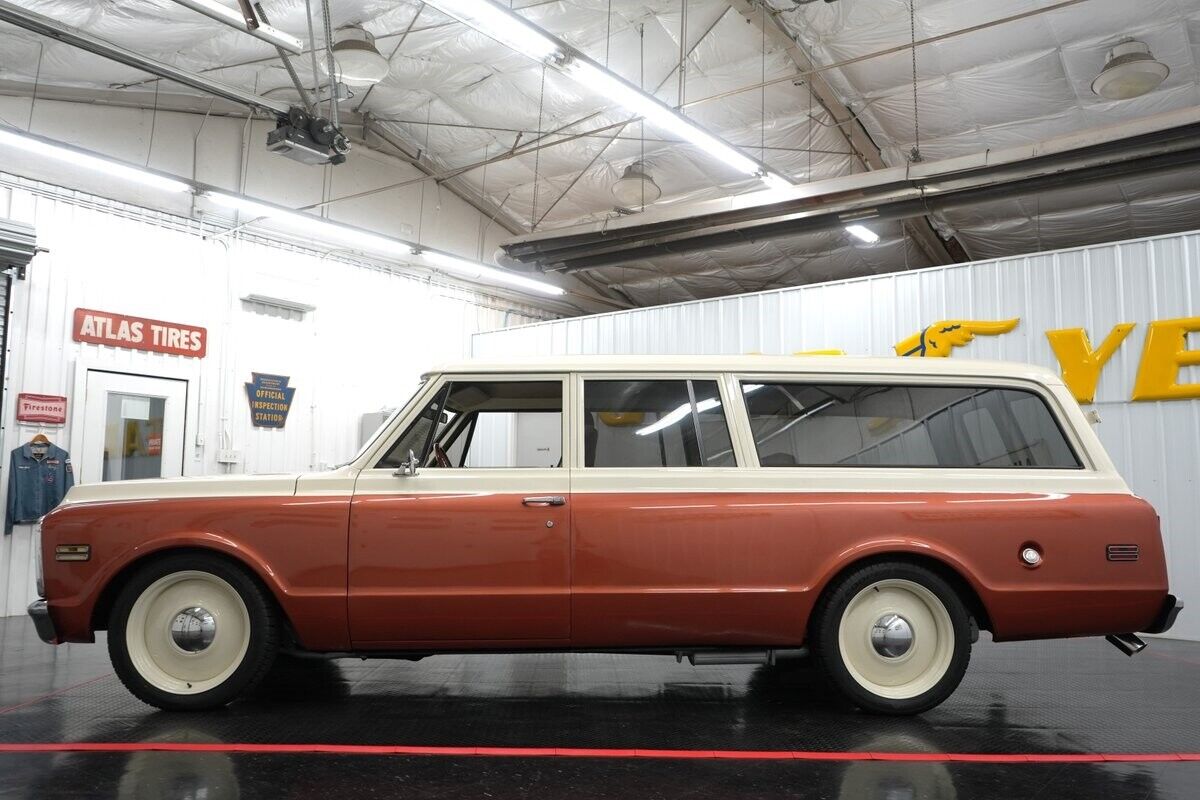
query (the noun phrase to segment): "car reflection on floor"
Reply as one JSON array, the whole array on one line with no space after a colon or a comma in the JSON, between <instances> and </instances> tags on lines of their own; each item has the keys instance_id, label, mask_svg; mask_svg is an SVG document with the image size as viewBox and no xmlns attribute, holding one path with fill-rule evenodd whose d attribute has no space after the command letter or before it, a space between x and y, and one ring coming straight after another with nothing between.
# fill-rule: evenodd
<instances>
[{"instance_id":1,"label":"car reflection on floor","mask_svg":"<svg viewBox=\"0 0 1200 800\"><path fill-rule=\"evenodd\" d=\"M845 705L820 672L801 659L770 666L693 667L668 657L543 654L435 657L419 662L282 658L254 695L221 711L192 714L157 712L132 699L112 673L100 646L43 647L23 620L0 620L0 745L16 742L194 744L213 749L205 752L4 753L0 748L0 795L6 798L109 797L152 798L316 798L403 795L407 797L678 797L682 795L725 797L876 798L885 800L1046 796L1192 798L1200 764L1005 764L947 761L872 761L864 754L1200 752L1200 686L1193 680L1200 644L1156 640L1145 654L1130 660L1097 640L1007 645L980 642L969 677L950 702L918 718L867 716ZM353 755L238 752L240 744L413 745L435 747L521 747L748 751L820 751L830 758L814 761L639 758L623 752L607 758Z\"/></svg>"}]
</instances>

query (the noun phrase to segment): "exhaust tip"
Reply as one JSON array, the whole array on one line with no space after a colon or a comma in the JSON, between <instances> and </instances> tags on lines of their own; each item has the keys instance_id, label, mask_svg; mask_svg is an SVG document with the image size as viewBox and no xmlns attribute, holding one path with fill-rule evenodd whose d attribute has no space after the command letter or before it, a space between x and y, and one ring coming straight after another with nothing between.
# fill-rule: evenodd
<instances>
[{"instance_id":1,"label":"exhaust tip","mask_svg":"<svg viewBox=\"0 0 1200 800\"><path fill-rule=\"evenodd\" d=\"M1146 648L1147 643L1135 634L1131 633L1123 633L1121 634L1112 634L1105 636L1106 640L1112 644L1128 656L1132 657Z\"/></svg>"}]
</instances>

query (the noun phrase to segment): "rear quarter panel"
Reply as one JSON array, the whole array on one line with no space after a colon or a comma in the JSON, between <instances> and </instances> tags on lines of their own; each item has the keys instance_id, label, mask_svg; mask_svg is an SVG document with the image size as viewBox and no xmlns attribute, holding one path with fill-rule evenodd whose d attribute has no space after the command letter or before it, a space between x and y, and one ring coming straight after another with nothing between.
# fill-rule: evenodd
<instances>
[{"instance_id":1,"label":"rear quarter panel","mask_svg":"<svg viewBox=\"0 0 1200 800\"><path fill-rule=\"evenodd\" d=\"M693 493L667 492L578 493L573 496L575 527L574 597L576 642L599 646L701 643L717 645L790 644L804 641L810 614L828 583L855 564L876 557L914 557L934 560L957 572L981 598L997 640L1111 633L1144 629L1157 613L1166 591L1166 571L1155 513L1145 502L1125 494L952 492L783 492L727 491ZM1139 544L1142 558L1133 564L1107 561L1106 544ZM1025 567L1018 554L1026 544L1038 545L1046 557L1038 568Z\"/></svg>"}]
</instances>

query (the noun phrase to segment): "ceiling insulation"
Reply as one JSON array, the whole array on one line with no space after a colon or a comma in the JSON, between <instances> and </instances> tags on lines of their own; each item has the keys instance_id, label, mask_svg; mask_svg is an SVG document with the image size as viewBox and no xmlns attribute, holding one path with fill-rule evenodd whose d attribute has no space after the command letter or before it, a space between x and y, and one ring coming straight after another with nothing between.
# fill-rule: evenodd
<instances>
[{"instance_id":1,"label":"ceiling insulation","mask_svg":"<svg viewBox=\"0 0 1200 800\"><path fill-rule=\"evenodd\" d=\"M813 98L784 37L770 33L781 27L813 64L878 149L883 166L903 166L916 145L926 161L971 154L1200 105L1200 0L1085 0L1043 14L1062 0L917 0L911 27L907 0L843 0L802 4L779 0L762 5L706 0L672 0L515 0L518 12L674 106L682 100L687 115L799 183L862 172L864 162L818 97ZM375 36L379 51L392 59L389 77L369 91L360 88L345 110L366 112L390 140L424 156L440 176L462 171L458 183L504 215L509 230L537 232L613 216L612 185L633 161L644 161L663 193L655 208L673 207L756 190L759 186L642 123L625 124L631 115L555 73L541 66L414 0L338 0L333 25L360 23ZM664 302L927 265L930 250L911 241L918 220L882 227L880 243L868 246L840 234L814 234L597 270L589 277L618 288L640 303ZM1012 199L945 213L935 222L955 236L969 258L981 258L1186 227L1200 204L1200 188L1190 173L1119 181L1098 189ZM137 51L271 98L291 93L289 76L272 47L167 0L18 0L18 4ZM155 88L144 73L5 25L0 36L0 82L8 92L31 92L35 81L44 90L112 98L114 86L141 104L150 104ZM1106 101L1089 89L1110 47L1127 35L1144 41L1171 72L1159 89L1134 100ZM303 0L263 0L273 26L306 39ZM209 100L183 86L162 84L159 101L205 110ZM919 42L916 89L919 114L914 115L910 36ZM307 56L293 59L302 80L312 83ZM681 37L687 64L680 80Z\"/></svg>"}]
</instances>

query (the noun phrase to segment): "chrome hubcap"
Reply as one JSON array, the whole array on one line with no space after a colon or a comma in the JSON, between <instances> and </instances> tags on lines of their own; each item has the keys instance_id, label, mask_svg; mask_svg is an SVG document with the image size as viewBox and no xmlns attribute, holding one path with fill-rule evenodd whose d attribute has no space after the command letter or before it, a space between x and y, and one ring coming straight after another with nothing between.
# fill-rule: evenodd
<instances>
[{"instance_id":1,"label":"chrome hubcap","mask_svg":"<svg viewBox=\"0 0 1200 800\"><path fill-rule=\"evenodd\" d=\"M898 658L903 656L911 649L913 642L913 630L908 620L898 614L888 613L877 619L871 629L870 636L871 643L876 653L885 658Z\"/></svg>"},{"instance_id":2,"label":"chrome hubcap","mask_svg":"<svg viewBox=\"0 0 1200 800\"><path fill-rule=\"evenodd\" d=\"M196 653L203 651L211 645L215 637L216 623L214 616L204 608L197 606L183 609L175 615L170 624L171 638L175 645L185 652Z\"/></svg>"}]
</instances>

